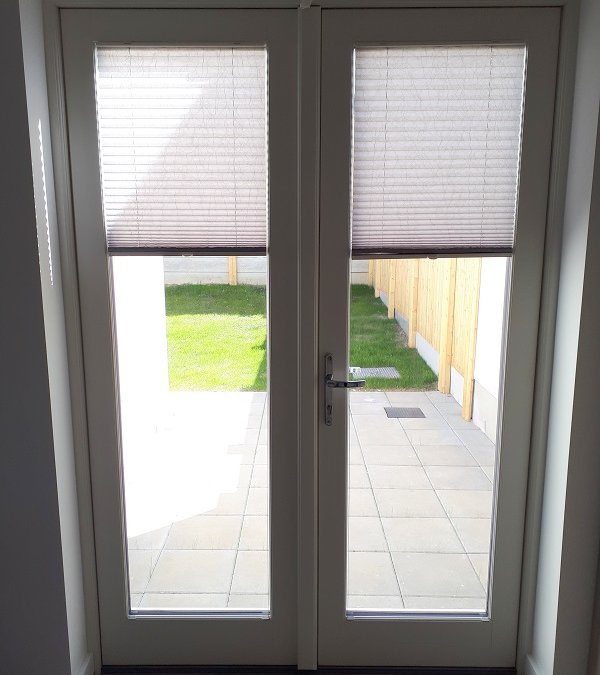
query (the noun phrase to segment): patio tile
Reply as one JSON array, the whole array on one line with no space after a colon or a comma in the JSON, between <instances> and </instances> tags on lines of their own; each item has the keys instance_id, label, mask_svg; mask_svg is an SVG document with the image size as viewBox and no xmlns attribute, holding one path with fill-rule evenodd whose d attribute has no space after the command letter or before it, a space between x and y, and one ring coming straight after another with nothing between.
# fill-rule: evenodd
<instances>
[{"instance_id":1,"label":"patio tile","mask_svg":"<svg viewBox=\"0 0 600 675\"><path fill-rule=\"evenodd\" d=\"M477 428L469 430L457 430L456 433L466 447L469 448L473 446L480 447L493 447L493 443L484 432Z\"/></svg>"},{"instance_id":2,"label":"patio tile","mask_svg":"<svg viewBox=\"0 0 600 675\"><path fill-rule=\"evenodd\" d=\"M491 490L492 485L481 468L475 467L433 466L428 466L426 470L428 477L436 490L451 489L474 490Z\"/></svg>"},{"instance_id":3,"label":"patio tile","mask_svg":"<svg viewBox=\"0 0 600 675\"><path fill-rule=\"evenodd\" d=\"M489 554L471 553L469 557L474 568L483 586L487 590L489 570Z\"/></svg>"},{"instance_id":4,"label":"patio tile","mask_svg":"<svg viewBox=\"0 0 600 675\"><path fill-rule=\"evenodd\" d=\"M368 467L368 471L373 488L394 488L417 489L430 489L431 487L426 474L423 468L416 466L396 466L374 465Z\"/></svg>"},{"instance_id":5,"label":"patio tile","mask_svg":"<svg viewBox=\"0 0 600 675\"><path fill-rule=\"evenodd\" d=\"M215 508L207 512L208 514L215 515L232 515L243 514L244 512L248 495L248 490L247 486L242 488L238 488L235 492L227 493L222 493L219 497L218 502Z\"/></svg>"},{"instance_id":6,"label":"patio tile","mask_svg":"<svg viewBox=\"0 0 600 675\"><path fill-rule=\"evenodd\" d=\"M367 472L366 468L361 465L349 465L349 488L370 488L371 486Z\"/></svg>"},{"instance_id":7,"label":"patio tile","mask_svg":"<svg viewBox=\"0 0 600 675\"><path fill-rule=\"evenodd\" d=\"M492 501L493 495L492 491L456 490L438 490L437 495L449 516L452 518L478 517L489 518L492 512Z\"/></svg>"},{"instance_id":8,"label":"patio tile","mask_svg":"<svg viewBox=\"0 0 600 675\"><path fill-rule=\"evenodd\" d=\"M348 551L386 551L388 550L381 523L379 517L356 517L352 516L348 518Z\"/></svg>"},{"instance_id":9,"label":"patio tile","mask_svg":"<svg viewBox=\"0 0 600 675\"><path fill-rule=\"evenodd\" d=\"M266 465L256 465L255 463L252 473L250 484L251 487L257 487L268 488L269 484L269 467Z\"/></svg>"},{"instance_id":10,"label":"patio tile","mask_svg":"<svg viewBox=\"0 0 600 675\"><path fill-rule=\"evenodd\" d=\"M256 453L254 459L254 465L268 465L269 461L269 457L268 446L267 444L257 445Z\"/></svg>"},{"instance_id":11,"label":"patio tile","mask_svg":"<svg viewBox=\"0 0 600 675\"><path fill-rule=\"evenodd\" d=\"M245 515L268 515L268 503L269 499L268 494L269 488L251 487L248 493L248 497L245 510Z\"/></svg>"},{"instance_id":12,"label":"patio tile","mask_svg":"<svg viewBox=\"0 0 600 675\"><path fill-rule=\"evenodd\" d=\"M482 466L482 470L491 483L493 484L495 479L495 466Z\"/></svg>"},{"instance_id":13,"label":"patio tile","mask_svg":"<svg viewBox=\"0 0 600 675\"><path fill-rule=\"evenodd\" d=\"M353 419L350 415L349 419L348 438L348 442L350 447L359 445L359 441L352 419Z\"/></svg>"},{"instance_id":14,"label":"patio tile","mask_svg":"<svg viewBox=\"0 0 600 675\"><path fill-rule=\"evenodd\" d=\"M490 549L490 542L491 520L488 518L454 518L452 521L467 553L488 553Z\"/></svg>"},{"instance_id":15,"label":"patio tile","mask_svg":"<svg viewBox=\"0 0 600 675\"><path fill-rule=\"evenodd\" d=\"M269 553L266 551L238 551L231 585L231 593L248 594L264 594L268 593L269 587Z\"/></svg>"},{"instance_id":16,"label":"patio tile","mask_svg":"<svg viewBox=\"0 0 600 675\"><path fill-rule=\"evenodd\" d=\"M419 552L427 552L436 553L440 552L455 553L462 553L462 546L448 518L387 518L383 517L382 523L390 551Z\"/></svg>"},{"instance_id":17,"label":"patio tile","mask_svg":"<svg viewBox=\"0 0 600 675\"><path fill-rule=\"evenodd\" d=\"M401 392L391 391L386 393L390 404L394 406L411 407L419 407L430 404L430 400L426 394L421 392Z\"/></svg>"},{"instance_id":18,"label":"patio tile","mask_svg":"<svg viewBox=\"0 0 600 675\"><path fill-rule=\"evenodd\" d=\"M353 418L357 435L361 445L408 445L409 441L405 431L401 427L397 419L390 418L371 415L362 415Z\"/></svg>"},{"instance_id":19,"label":"patio tile","mask_svg":"<svg viewBox=\"0 0 600 675\"><path fill-rule=\"evenodd\" d=\"M269 608L269 596L266 594L230 594L227 604L228 608L253 609L258 609L263 610Z\"/></svg>"},{"instance_id":20,"label":"patio tile","mask_svg":"<svg viewBox=\"0 0 600 675\"><path fill-rule=\"evenodd\" d=\"M442 506L435 493L432 489L426 490L396 489L374 489L376 504L382 517L443 517L446 515Z\"/></svg>"},{"instance_id":21,"label":"patio tile","mask_svg":"<svg viewBox=\"0 0 600 675\"><path fill-rule=\"evenodd\" d=\"M410 465L419 466L420 462L413 448L409 445L362 445L362 451L365 463L369 466L374 465L390 465L405 466Z\"/></svg>"},{"instance_id":22,"label":"patio tile","mask_svg":"<svg viewBox=\"0 0 600 675\"><path fill-rule=\"evenodd\" d=\"M362 488L352 488L349 490L348 503L348 516L377 516L378 513L373 492L370 488L366 489Z\"/></svg>"},{"instance_id":23,"label":"patio tile","mask_svg":"<svg viewBox=\"0 0 600 675\"><path fill-rule=\"evenodd\" d=\"M252 414L248 416L246 423L246 429L260 429L262 424L263 418L262 414L254 415Z\"/></svg>"},{"instance_id":24,"label":"patio tile","mask_svg":"<svg viewBox=\"0 0 600 675\"><path fill-rule=\"evenodd\" d=\"M422 464L426 466L441 466L445 465L468 466L477 466L476 462L465 447L456 445L421 445L414 448Z\"/></svg>"},{"instance_id":25,"label":"patio tile","mask_svg":"<svg viewBox=\"0 0 600 675\"><path fill-rule=\"evenodd\" d=\"M263 420L257 440L257 444L268 444L269 438L269 427L268 420Z\"/></svg>"},{"instance_id":26,"label":"patio tile","mask_svg":"<svg viewBox=\"0 0 600 675\"><path fill-rule=\"evenodd\" d=\"M256 445L239 444L237 445L228 445L227 455L236 455L240 456L241 464L252 464L254 460L256 451Z\"/></svg>"},{"instance_id":27,"label":"patio tile","mask_svg":"<svg viewBox=\"0 0 600 675\"><path fill-rule=\"evenodd\" d=\"M145 593L139 608L158 608L162 609L166 608L177 609L208 609L217 608L221 609L227 607L227 594L213 594L205 593L191 594L179 593L175 594L167 593Z\"/></svg>"},{"instance_id":28,"label":"patio tile","mask_svg":"<svg viewBox=\"0 0 600 675\"><path fill-rule=\"evenodd\" d=\"M439 417L411 418L399 418L400 423L404 430L445 430L449 429L449 426L441 416Z\"/></svg>"},{"instance_id":29,"label":"patio tile","mask_svg":"<svg viewBox=\"0 0 600 675\"><path fill-rule=\"evenodd\" d=\"M364 460L363 455L361 449L359 445L349 445L349 463L351 464L364 465Z\"/></svg>"},{"instance_id":30,"label":"patio tile","mask_svg":"<svg viewBox=\"0 0 600 675\"><path fill-rule=\"evenodd\" d=\"M242 522L242 515L200 515L174 523L165 544L165 549L169 550L178 549L235 549L238 543Z\"/></svg>"},{"instance_id":31,"label":"patio tile","mask_svg":"<svg viewBox=\"0 0 600 675\"><path fill-rule=\"evenodd\" d=\"M232 550L170 550L163 551L157 563L147 588L147 592L182 593L228 593L231 580L236 552Z\"/></svg>"},{"instance_id":32,"label":"patio tile","mask_svg":"<svg viewBox=\"0 0 600 675\"><path fill-rule=\"evenodd\" d=\"M476 428L473 422L469 420L464 419L461 414L449 414L444 416L444 418L447 423L452 429L459 430L471 430Z\"/></svg>"},{"instance_id":33,"label":"patio tile","mask_svg":"<svg viewBox=\"0 0 600 675\"><path fill-rule=\"evenodd\" d=\"M350 402L350 409L352 415L375 415L388 418L384 409L386 405L385 403L354 403Z\"/></svg>"},{"instance_id":34,"label":"patio tile","mask_svg":"<svg viewBox=\"0 0 600 675\"><path fill-rule=\"evenodd\" d=\"M169 533L170 525L138 535L127 540L128 550L152 549L161 549L163 546Z\"/></svg>"},{"instance_id":35,"label":"patio tile","mask_svg":"<svg viewBox=\"0 0 600 675\"><path fill-rule=\"evenodd\" d=\"M250 483L252 474L253 466L251 465L242 464L239 468L239 471L237 477L237 487L247 487Z\"/></svg>"},{"instance_id":36,"label":"patio tile","mask_svg":"<svg viewBox=\"0 0 600 675\"><path fill-rule=\"evenodd\" d=\"M444 610L460 610L476 612L480 612L485 611L486 603L485 598L439 597L405 596L404 601L407 609L416 610L437 610L441 612Z\"/></svg>"},{"instance_id":37,"label":"patio tile","mask_svg":"<svg viewBox=\"0 0 600 675\"><path fill-rule=\"evenodd\" d=\"M472 446L468 449L480 466L494 467L496 460L496 449L493 444L489 446Z\"/></svg>"},{"instance_id":38,"label":"patio tile","mask_svg":"<svg viewBox=\"0 0 600 675\"><path fill-rule=\"evenodd\" d=\"M259 429L247 429L245 433L244 444L247 445L256 447L258 443L259 435Z\"/></svg>"},{"instance_id":39,"label":"patio tile","mask_svg":"<svg viewBox=\"0 0 600 675\"><path fill-rule=\"evenodd\" d=\"M348 557L348 595L399 595L400 593L390 555L386 552L349 552Z\"/></svg>"},{"instance_id":40,"label":"patio tile","mask_svg":"<svg viewBox=\"0 0 600 675\"><path fill-rule=\"evenodd\" d=\"M131 608L133 609L138 608L142 599L143 595L142 593L132 593L130 596L130 600Z\"/></svg>"},{"instance_id":41,"label":"patio tile","mask_svg":"<svg viewBox=\"0 0 600 675\"><path fill-rule=\"evenodd\" d=\"M414 553L392 552L394 564L403 596L454 597L484 597L484 590L466 554L442 553Z\"/></svg>"},{"instance_id":42,"label":"patio tile","mask_svg":"<svg viewBox=\"0 0 600 675\"><path fill-rule=\"evenodd\" d=\"M160 554L160 550L132 550L128 552L128 558L129 578L130 592L135 594L144 592L150 579Z\"/></svg>"},{"instance_id":43,"label":"patio tile","mask_svg":"<svg viewBox=\"0 0 600 675\"><path fill-rule=\"evenodd\" d=\"M239 550L266 550L269 546L269 529L268 516L256 516L246 515L243 520L239 544Z\"/></svg>"},{"instance_id":44,"label":"patio tile","mask_svg":"<svg viewBox=\"0 0 600 675\"><path fill-rule=\"evenodd\" d=\"M347 609L352 610L365 610L369 609L378 610L402 610L404 606L401 595L392 595L388 596L382 595L348 595L346 603Z\"/></svg>"},{"instance_id":45,"label":"patio tile","mask_svg":"<svg viewBox=\"0 0 600 675\"><path fill-rule=\"evenodd\" d=\"M462 445L461 442L452 429L448 428L444 430L408 430L406 433L413 446L422 445L428 446L437 445L445 445L458 446Z\"/></svg>"},{"instance_id":46,"label":"patio tile","mask_svg":"<svg viewBox=\"0 0 600 675\"><path fill-rule=\"evenodd\" d=\"M351 405L359 403L380 403L387 406L388 398L385 392L374 392L354 391L350 391L348 398Z\"/></svg>"}]
</instances>

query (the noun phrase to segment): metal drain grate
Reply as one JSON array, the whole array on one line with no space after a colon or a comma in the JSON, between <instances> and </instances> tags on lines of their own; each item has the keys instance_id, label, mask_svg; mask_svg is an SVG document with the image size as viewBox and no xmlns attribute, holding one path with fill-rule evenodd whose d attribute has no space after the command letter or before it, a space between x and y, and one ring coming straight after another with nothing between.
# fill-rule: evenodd
<instances>
[{"instance_id":1,"label":"metal drain grate","mask_svg":"<svg viewBox=\"0 0 600 675\"><path fill-rule=\"evenodd\" d=\"M416 407L385 407L384 409L386 413L388 418L424 418L425 416L423 412L420 408Z\"/></svg>"},{"instance_id":2,"label":"metal drain grate","mask_svg":"<svg viewBox=\"0 0 600 675\"><path fill-rule=\"evenodd\" d=\"M400 379L400 375L396 368L392 367L376 367L372 368L354 367L350 367L350 372L353 377L358 378L375 377L391 379Z\"/></svg>"}]
</instances>

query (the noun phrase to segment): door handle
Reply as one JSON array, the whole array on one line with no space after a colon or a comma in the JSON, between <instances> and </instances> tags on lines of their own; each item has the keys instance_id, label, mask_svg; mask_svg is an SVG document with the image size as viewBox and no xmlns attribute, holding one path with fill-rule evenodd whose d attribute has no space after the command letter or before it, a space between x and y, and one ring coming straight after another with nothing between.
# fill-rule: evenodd
<instances>
[{"instance_id":1,"label":"door handle","mask_svg":"<svg viewBox=\"0 0 600 675\"><path fill-rule=\"evenodd\" d=\"M360 388L366 385L366 380L333 380L333 357L331 353L325 355L324 397L325 405L325 424L330 427L333 423L333 404L332 389L339 388L347 389L350 388Z\"/></svg>"}]
</instances>

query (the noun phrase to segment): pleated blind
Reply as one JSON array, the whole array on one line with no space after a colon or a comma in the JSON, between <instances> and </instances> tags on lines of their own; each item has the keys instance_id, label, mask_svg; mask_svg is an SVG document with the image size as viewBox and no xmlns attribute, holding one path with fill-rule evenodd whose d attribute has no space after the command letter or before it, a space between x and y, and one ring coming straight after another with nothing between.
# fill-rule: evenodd
<instances>
[{"instance_id":1,"label":"pleated blind","mask_svg":"<svg viewBox=\"0 0 600 675\"><path fill-rule=\"evenodd\" d=\"M182 252L221 253L262 253L266 251L268 213L267 196L266 50L262 48L144 47L101 46L97 48L96 88L104 215L108 252L113 253L142 254Z\"/></svg>"},{"instance_id":2,"label":"pleated blind","mask_svg":"<svg viewBox=\"0 0 600 675\"><path fill-rule=\"evenodd\" d=\"M509 254L513 250L518 192L526 49L520 46L433 46L426 47L360 48L355 51L352 192L351 204L352 248L354 257L409 255Z\"/></svg>"}]
</instances>

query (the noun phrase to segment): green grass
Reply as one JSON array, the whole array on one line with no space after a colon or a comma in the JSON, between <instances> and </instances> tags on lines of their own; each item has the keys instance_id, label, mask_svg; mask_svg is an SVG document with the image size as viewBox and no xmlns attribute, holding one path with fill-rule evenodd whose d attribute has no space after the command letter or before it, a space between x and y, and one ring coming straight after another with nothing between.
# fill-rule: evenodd
<instances>
[{"instance_id":1,"label":"green grass","mask_svg":"<svg viewBox=\"0 0 600 675\"><path fill-rule=\"evenodd\" d=\"M172 390L207 390L266 391L266 299L264 287L243 285L235 286L210 284L206 285L179 285L166 287L167 336L170 386Z\"/></svg>"},{"instance_id":2,"label":"green grass","mask_svg":"<svg viewBox=\"0 0 600 675\"><path fill-rule=\"evenodd\" d=\"M168 349L170 386L172 390L209 390L266 391L266 296L264 287L242 285L236 286L209 284L168 286L165 291L166 299ZM415 349L409 349L402 344L402 332L396 321L387 319L387 310L381 301L373 297L373 290L367 286L352 286L352 293L350 364L363 367L394 366L401 373L401 379L368 378L366 386L370 389L430 389L437 379Z\"/></svg>"},{"instance_id":3,"label":"green grass","mask_svg":"<svg viewBox=\"0 0 600 675\"><path fill-rule=\"evenodd\" d=\"M396 321L387 317L387 308L379 299L374 297L373 289L366 285L352 285L351 297L350 344L350 366L373 367L391 366L396 368L400 374L400 380L383 378L367 378L367 389L376 390L399 390L413 389L426 390L431 389L438 379L415 349L410 349L403 344L405 335Z\"/></svg>"}]
</instances>

